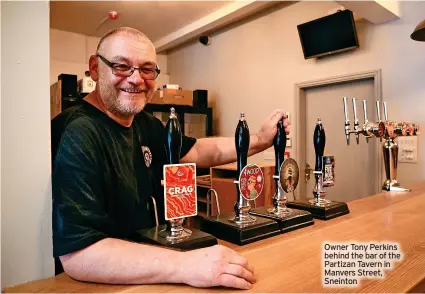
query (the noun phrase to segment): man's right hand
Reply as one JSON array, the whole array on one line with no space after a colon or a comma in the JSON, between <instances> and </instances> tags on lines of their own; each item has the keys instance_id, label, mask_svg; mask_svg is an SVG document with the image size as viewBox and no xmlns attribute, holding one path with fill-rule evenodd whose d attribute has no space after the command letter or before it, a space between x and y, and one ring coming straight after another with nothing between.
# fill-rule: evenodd
<instances>
[{"instance_id":1,"label":"man's right hand","mask_svg":"<svg viewBox=\"0 0 425 294\"><path fill-rule=\"evenodd\" d=\"M239 255L233 250L221 245L214 245L216 246L185 252L182 256L183 258L182 263L183 265L180 269L183 283L196 287L205 287L222 286L243 289L250 289L255 281L253 267L249 265L247 259Z\"/></svg>"}]
</instances>

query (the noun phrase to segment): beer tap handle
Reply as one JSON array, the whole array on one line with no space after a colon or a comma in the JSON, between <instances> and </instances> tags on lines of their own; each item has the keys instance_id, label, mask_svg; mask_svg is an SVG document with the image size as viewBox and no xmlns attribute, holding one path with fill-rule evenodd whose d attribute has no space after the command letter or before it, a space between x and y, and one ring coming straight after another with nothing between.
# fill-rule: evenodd
<instances>
[{"instance_id":1,"label":"beer tap handle","mask_svg":"<svg viewBox=\"0 0 425 294\"><path fill-rule=\"evenodd\" d=\"M350 141L350 125L348 117L347 102L347 98L345 97L343 97L344 109L345 123L344 127L345 131L347 145L349 145Z\"/></svg>"},{"instance_id":2,"label":"beer tap handle","mask_svg":"<svg viewBox=\"0 0 425 294\"><path fill-rule=\"evenodd\" d=\"M387 105L386 102L383 102L384 113L385 121L389 121L388 120Z\"/></svg>"},{"instance_id":3,"label":"beer tap handle","mask_svg":"<svg viewBox=\"0 0 425 294\"><path fill-rule=\"evenodd\" d=\"M273 142L275 154L275 176L279 177L280 168L284 160L284 156L286 147L286 134L284 126L283 119L278 122L277 127L277 132L274 138Z\"/></svg>"},{"instance_id":4,"label":"beer tap handle","mask_svg":"<svg viewBox=\"0 0 425 294\"><path fill-rule=\"evenodd\" d=\"M364 118L364 124L367 124L368 123L367 114L367 107L366 100L363 100L363 104Z\"/></svg>"},{"instance_id":5,"label":"beer tap handle","mask_svg":"<svg viewBox=\"0 0 425 294\"><path fill-rule=\"evenodd\" d=\"M380 102L378 101L376 101L376 105L377 113L378 122L381 122L380 107Z\"/></svg>"},{"instance_id":6,"label":"beer tap handle","mask_svg":"<svg viewBox=\"0 0 425 294\"><path fill-rule=\"evenodd\" d=\"M173 106L170 110L169 118L166 124L166 148L167 158L168 164L178 164L179 162L181 150L182 142L182 134L181 127L174 109Z\"/></svg>"},{"instance_id":7,"label":"beer tap handle","mask_svg":"<svg viewBox=\"0 0 425 294\"><path fill-rule=\"evenodd\" d=\"M353 105L354 121L354 132L356 137L356 141L358 145L359 143L359 122L357 116L356 99L354 98L352 98Z\"/></svg>"},{"instance_id":8,"label":"beer tap handle","mask_svg":"<svg viewBox=\"0 0 425 294\"><path fill-rule=\"evenodd\" d=\"M343 98L344 106L344 110L345 120L346 122L349 121L348 117L347 102L347 98L345 97Z\"/></svg>"},{"instance_id":9,"label":"beer tap handle","mask_svg":"<svg viewBox=\"0 0 425 294\"><path fill-rule=\"evenodd\" d=\"M380 108L380 102L378 101L376 101L377 115L378 121L378 125L381 121ZM382 142L382 138L380 135L380 142Z\"/></svg>"}]
</instances>

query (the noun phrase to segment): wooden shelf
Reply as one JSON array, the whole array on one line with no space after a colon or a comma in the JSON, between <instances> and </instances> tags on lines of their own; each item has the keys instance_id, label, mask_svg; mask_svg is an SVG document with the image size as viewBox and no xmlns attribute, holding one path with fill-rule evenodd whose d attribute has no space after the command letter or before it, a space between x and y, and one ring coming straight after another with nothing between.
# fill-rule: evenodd
<instances>
[{"instance_id":1,"label":"wooden shelf","mask_svg":"<svg viewBox=\"0 0 425 294\"><path fill-rule=\"evenodd\" d=\"M209 188L211 187L211 179L210 175L202 175L204 176L199 176L196 178L197 184L198 187Z\"/></svg>"},{"instance_id":2,"label":"wooden shelf","mask_svg":"<svg viewBox=\"0 0 425 294\"><path fill-rule=\"evenodd\" d=\"M208 203L207 198L202 196L198 195L197 199L198 201L199 202Z\"/></svg>"}]
</instances>

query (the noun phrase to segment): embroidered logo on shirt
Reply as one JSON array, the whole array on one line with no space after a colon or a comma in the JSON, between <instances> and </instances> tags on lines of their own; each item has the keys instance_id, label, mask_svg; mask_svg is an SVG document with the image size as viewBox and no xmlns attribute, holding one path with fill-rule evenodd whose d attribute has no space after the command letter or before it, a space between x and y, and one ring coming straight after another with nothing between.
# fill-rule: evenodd
<instances>
[{"instance_id":1,"label":"embroidered logo on shirt","mask_svg":"<svg viewBox=\"0 0 425 294\"><path fill-rule=\"evenodd\" d=\"M143 156L146 166L149 168L151 164L152 160L152 154L150 150L147 146L142 146L141 149L142 147Z\"/></svg>"}]
</instances>

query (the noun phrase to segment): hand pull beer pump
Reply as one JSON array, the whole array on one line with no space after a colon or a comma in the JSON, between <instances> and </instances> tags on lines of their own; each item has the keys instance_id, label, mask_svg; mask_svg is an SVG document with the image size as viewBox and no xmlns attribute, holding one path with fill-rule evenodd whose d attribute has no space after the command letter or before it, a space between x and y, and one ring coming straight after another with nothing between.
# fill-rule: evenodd
<instances>
[{"instance_id":1,"label":"hand pull beer pump","mask_svg":"<svg viewBox=\"0 0 425 294\"><path fill-rule=\"evenodd\" d=\"M235 145L237 156L237 169L236 178L234 182L236 186L236 200L234 206L233 213L213 216L204 218L200 229L209 233L220 239L240 245L246 244L276 235L280 233L279 226L275 220L259 216L252 216L250 202L253 201L261 194L264 183L264 176L260 167L254 164L247 164L248 153L250 141L250 132L245 118L245 114L241 113L235 132Z\"/></svg>"},{"instance_id":2,"label":"hand pull beer pump","mask_svg":"<svg viewBox=\"0 0 425 294\"><path fill-rule=\"evenodd\" d=\"M195 229L190 230L183 227L184 218L196 215L198 209L192 209L197 207L197 199L191 193L195 192L196 188L196 166L193 164L179 164L182 144L182 131L174 108L171 108L170 115L165 127L165 147L167 163L164 167L164 204L166 224L162 225L156 224L156 227L150 229L138 231L141 241L172 248L180 250L189 250L216 245L218 240L211 235ZM182 186L181 185L185 184L195 188L190 190L190 193L178 192L171 194L170 191L183 190ZM167 170L171 171L171 176L167 176ZM158 215L155 204L155 215ZM173 207L178 207L178 210L174 211Z\"/></svg>"},{"instance_id":3,"label":"hand pull beer pump","mask_svg":"<svg viewBox=\"0 0 425 294\"><path fill-rule=\"evenodd\" d=\"M249 213L254 215L272 219L278 222L280 228L283 233L298 229L314 224L313 216L310 212L303 210L291 209L286 206L288 201L285 193L291 193L293 194L298 183L299 175L299 171L298 166L294 159L290 158L285 159L284 157L286 146L286 134L283 119L277 123L277 132L274 138L273 142L275 154L275 171L273 176L275 183L275 191L273 197L273 206L269 207L260 207L252 209Z\"/></svg>"}]
</instances>

